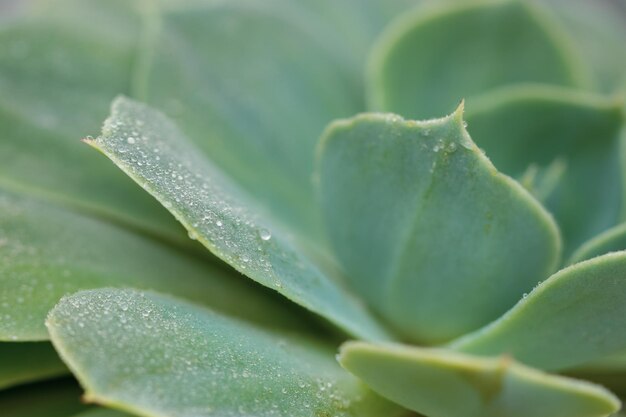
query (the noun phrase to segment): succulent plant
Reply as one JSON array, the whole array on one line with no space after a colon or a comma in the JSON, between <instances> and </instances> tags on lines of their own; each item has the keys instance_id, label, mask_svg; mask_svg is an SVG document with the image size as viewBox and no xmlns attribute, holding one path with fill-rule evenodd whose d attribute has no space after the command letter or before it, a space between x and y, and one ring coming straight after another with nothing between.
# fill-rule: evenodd
<instances>
[{"instance_id":1,"label":"succulent plant","mask_svg":"<svg viewBox=\"0 0 626 417\"><path fill-rule=\"evenodd\" d=\"M430 0L50 0L22 4L23 11L0 18L0 412L6 417L274 417L596 417L616 414L626 393L626 105L626 4L620 1Z\"/></svg>"}]
</instances>

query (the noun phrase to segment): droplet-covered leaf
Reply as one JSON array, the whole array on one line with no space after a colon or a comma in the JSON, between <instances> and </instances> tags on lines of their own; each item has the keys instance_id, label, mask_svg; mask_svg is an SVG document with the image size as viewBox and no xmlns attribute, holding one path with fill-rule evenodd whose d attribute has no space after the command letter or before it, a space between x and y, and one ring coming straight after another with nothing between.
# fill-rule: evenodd
<instances>
[{"instance_id":1,"label":"droplet-covered leaf","mask_svg":"<svg viewBox=\"0 0 626 417\"><path fill-rule=\"evenodd\" d=\"M382 395L408 408L432 417L604 417L620 409L620 402L616 397L600 386L568 378L547 374L514 362L506 357L484 359L439 349L428 349L397 345L373 345L360 342L349 342L343 346L339 357L340 363Z\"/></svg>"},{"instance_id":2,"label":"droplet-covered leaf","mask_svg":"<svg viewBox=\"0 0 626 417\"><path fill-rule=\"evenodd\" d=\"M444 341L486 324L510 308L522 295L554 270L558 261L560 239L553 220L538 203L518 183L498 172L474 144L463 126L461 107L456 113L445 118L422 122L407 121L392 115L369 114L333 123L326 132L318 150L319 195L328 233L336 253L352 286L392 324L413 340L432 343Z\"/></svg>"},{"instance_id":3,"label":"droplet-covered leaf","mask_svg":"<svg viewBox=\"0 0 626 417\"><path fill-rule=\"evenodd\" d=\"M294 312L280 304L280 300L269 296L220 266L138 235L133 232L62 207L0 190L0 297L0 340L9 341L48 340L48 335L44 325L45 316L63 295L82 289L110 286L127 286L159 290L188 298L234 315L254 318L270 326L298 322Z\"/></svg>"},{"instance_id":4,"label":"droplet-covered leaf","mask_svg":"<svg viewBox=\"0 0 626 417\"><path fill-rule=\"evenodd\" d=\"M499 319L479 330L452 342L450 347L459 351L481 355L509 354L517 360L542 369L559 370L581 364L626 349L626 251L602 256L573 265L558 272L537 286L533 291Z\"/></svg>"},{"instance_id":5,"label":"droplet-covered leaf","mask_svg":"<svg viewBox=\"0 0 626 417\"><path fill-rule=\"evenodd\" d=\"M188 229L190 237L197 239L215 254L249 277L263 285L274 289L293 301L322 316L355 336L371 339L389 338L385 331L355 298L328 274L329 269L322 269L322 264L306 254L297 235L294 237L274 215L263 211L262 207L191 144L184 134L163 114L144 105L125 98L118 98L113 104L111 117L105 122L102 135L89 143L100 150L125 172L162 203Z\"/></svg>"},{"instance_id":6,"label":"droplet-covered leaf","mask_svg":"<svg viewBox=\"0 0 626 417\"><path fill-rule=\"evenodd\" d=\"M393 416L402 413L400 409L379 398L336 364L332 347L313 340L276 332L265 331L251 325L166 296L129 290L102 289L81 292L63 299L50 313L47 322L53 343L86 390L85 399L146 416L190 417L215 416L339 416Z\"/></svg>"}]
</instances>

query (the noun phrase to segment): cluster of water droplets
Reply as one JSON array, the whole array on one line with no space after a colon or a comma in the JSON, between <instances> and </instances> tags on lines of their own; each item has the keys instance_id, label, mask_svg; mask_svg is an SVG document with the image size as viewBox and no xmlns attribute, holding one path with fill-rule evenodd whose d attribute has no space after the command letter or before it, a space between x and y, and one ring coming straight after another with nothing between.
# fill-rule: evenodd
<instances>
[{"instance_id":1,"label":"cluster of water droplets","mask_svg":"<svg viewBox=\"0 0 626 417\"><path fill-rule=\"evenodd\" d=\"M76 366L92 378L97 375L98 385L95 393L139 409L154 411L160 415L190 415L199 416L222 415L289 416L310 408L312 416L348 416L353 401L360 401L363 393L354 380L340 369L327 350L316 346L316 342L266 332L234 319L163 296L131 290L102 289L84 292L64 298L48 319L49 330L62 342L67 355Z\"/></svg>"}]
</instances>

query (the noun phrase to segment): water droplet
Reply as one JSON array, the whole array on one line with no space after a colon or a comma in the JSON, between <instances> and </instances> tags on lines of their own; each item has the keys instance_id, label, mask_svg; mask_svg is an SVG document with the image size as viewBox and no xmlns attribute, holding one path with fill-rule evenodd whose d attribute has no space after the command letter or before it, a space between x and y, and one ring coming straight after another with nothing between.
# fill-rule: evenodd
<instances>
[{"instance_id":1,"label":"water droplet","mask_svg":"<svg viewBox=\"0 0 626 417\"><path fill-rule=\"evenodd\" d=\"M457 146L456 143L453 142L449 144L447 148L447 152L452 153L453 153L457 150Z\"/></svg>"},{"instance_id":2,"label":"water droplet","mask_svg":"<svg viewBox=\"0 0 626 417\"><path fill-rule=\"evenodd\" d=\"M131 136L127 138L127 143L132 145L133 144L135 143L135 138Z\"/></svg>"},{"instance_id":3,"label":"water droplet","mask_svg":"<svg viewBox=\"0 0 626 417\"><path fill-rule=\"evenodd\" d=\"M263 241L267 241L271 239L272 235L270 231L266 229L261 229L259 232L260 237Z\"/></svg>"},{"instance_id":4,"label":"water droplet","mask_svg":"<svg viewBox=\"0 0 626 417\"><path fill-rule=\"evenodd\" d=\"M216 223L216 224L218 227L222 227L223 226L223 222L221 220L217 220Z\"/></svg>"},{"instance_id":5,"label":"water droplet","mask_svg":"<svg viewBox=\"0 0 626 417\"><path fill-rule=\"evenodd\" d=\"M192 240L197 240L198 238L198 234L193 230L189 230L188 233L189 238Z\"/></svg>"}]
</instances>

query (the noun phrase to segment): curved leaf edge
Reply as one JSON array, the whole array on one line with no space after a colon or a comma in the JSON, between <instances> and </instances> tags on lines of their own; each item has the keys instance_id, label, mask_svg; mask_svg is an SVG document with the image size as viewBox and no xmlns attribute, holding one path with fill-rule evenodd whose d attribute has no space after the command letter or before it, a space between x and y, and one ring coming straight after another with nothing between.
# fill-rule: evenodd
<instances>
[{"instance_id":1,"label":"curved leaf edge","mask_svg":"<svg viewBox=\"0 0 626 417\"><path fill-rule=\"evenodd\" d=\"M580 393L599 402L604 402L607 408L607 415L620 411L622 406L621 400L614 394L602 385L584 380L549 373L522 364L505 355L498 357L479 357L440 348L426 348L392 343L376 344L359 341L348 341L341 345L337 358L342 367L353 374L350 363L351 352L390 355L409 361L429 362L443 368L458 369L468 372L479 371L486 369L498 369L499 374L510 370L523 379L555 389L565 389ZM387 398L383 393L378 393ZM358 377L358 373L353 373Z\"/></svg>"},{"instance_id":2,"label":"curved leaf edge","mask_svg":"<svg viewBox=\"0 0 626 417\"><path fill-rule=\"evenodd\" d=\"M375 42L371 49L366 65L366 100L367 108L371 110L386 108L383 90L378 82L383 65L394 45L417 26L444 17L493 5L503 4L518 1L545 32L547 36L561 53L561 57L569 70L570 81L577 86L587 89L591 84L591 75L583 61L567 31L546 10L534 3L516 0L475 0L462 3L447 2L418 5L414 9L392 21Z\"/></svg>"}]
</instances>

